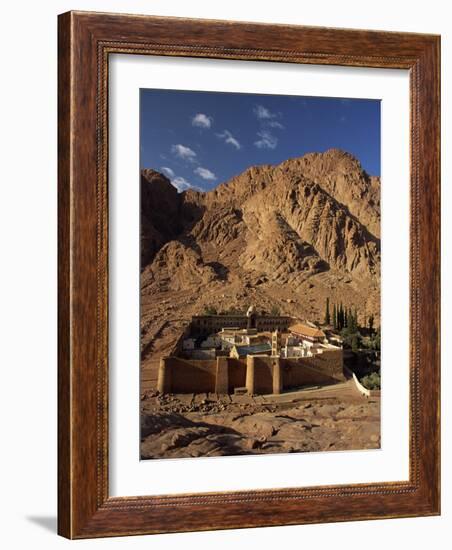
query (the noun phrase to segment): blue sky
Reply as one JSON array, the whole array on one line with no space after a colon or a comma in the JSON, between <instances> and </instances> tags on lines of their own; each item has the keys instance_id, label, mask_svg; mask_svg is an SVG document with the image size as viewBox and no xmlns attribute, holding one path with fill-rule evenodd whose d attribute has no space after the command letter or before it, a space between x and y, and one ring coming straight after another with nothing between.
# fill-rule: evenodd
<instances>
[{"instance_id":1,"label":"blue sky","mask_svg":"<svg viewBox=\"0 0 452 550\"><path fill-rule=\"evenodd\" d=\"M289 158L298 157L310 152L322 152L331 148L340 148L356 156L369 175L380 175L380 100L249 94L141 89L140 94L140 163L142 168L152 168L165 174L180 191L191 187L208 190L242 172L251 165L268 164L277 164Z\"/></svg>"}]
</instances>

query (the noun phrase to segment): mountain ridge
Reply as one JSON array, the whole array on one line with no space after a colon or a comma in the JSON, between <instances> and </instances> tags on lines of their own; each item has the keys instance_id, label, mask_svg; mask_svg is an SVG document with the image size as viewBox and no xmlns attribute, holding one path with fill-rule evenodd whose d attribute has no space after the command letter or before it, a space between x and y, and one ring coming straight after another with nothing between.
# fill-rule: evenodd
<instances>
[{"instance_id":1,"label":"mountain ridge","mask_svg":"<svg viewBox=\"0 0 452 550\"><path fill-rule=\"evenodd\" d=\"M180 326L193 314L202 313L209 305L219 309L238 308L252 303L268 310L275 307L285 313L320 320L326 298L359 308L361 315L379 318L380 240L380 179L365 172L357 159L347 152L332 148L324 153L311 153L273 165L253 166L210 191L202 192L191 189L178 193L167 177L152 169L141 170L142 221L141 226L142 340L153 343L156 319Z\"/></svg>"}]
</instances>

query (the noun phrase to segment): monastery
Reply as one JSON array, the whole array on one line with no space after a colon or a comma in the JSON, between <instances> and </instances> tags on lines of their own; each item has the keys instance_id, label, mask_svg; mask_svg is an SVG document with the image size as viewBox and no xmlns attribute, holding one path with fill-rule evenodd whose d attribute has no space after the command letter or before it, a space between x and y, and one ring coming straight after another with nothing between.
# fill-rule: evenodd
<instances>
[{"instance_id":1,"label":"monastery","mask_svg":"<svg viewBox=\"0 0 452 550\"><path fill-rule=\"evenodd\" d=\"M286 316L258 315L252 305L245 315L206 315L194 317L180 338L169 356L161 358L158 377L158 390L163 393L189 393L212 392L219 394L235 393L262 394L276 394L303 386L333 384L344 380L342 348L331 343L324 331L312 324Z\"/></svg>"}]
</instances>

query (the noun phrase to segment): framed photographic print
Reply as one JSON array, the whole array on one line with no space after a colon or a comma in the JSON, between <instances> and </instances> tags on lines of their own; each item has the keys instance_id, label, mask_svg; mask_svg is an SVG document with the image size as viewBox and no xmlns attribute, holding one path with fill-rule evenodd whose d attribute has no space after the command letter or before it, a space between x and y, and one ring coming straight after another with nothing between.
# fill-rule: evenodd
<instances>
[{"instance_id":1,"label":"framed photographic print","mask_svg":"<svg viewBox=\"0 0 452 550\"><path fill-rule=\"evenodd\" d=\"M59 534L76 538L429 515L439 514L439 46L439 36L82 12L70 12L59 16Z\"/></svg>"}]
</instances>

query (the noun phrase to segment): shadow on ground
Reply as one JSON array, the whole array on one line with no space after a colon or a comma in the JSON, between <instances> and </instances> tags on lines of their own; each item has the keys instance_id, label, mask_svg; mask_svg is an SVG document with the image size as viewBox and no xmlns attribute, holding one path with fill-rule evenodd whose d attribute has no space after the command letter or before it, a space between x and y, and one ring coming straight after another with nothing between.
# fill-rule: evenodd
<instances>
[{"instance_id":1,"label":"shadow on ground","mask_svg":"<svg viewBox=\"0 0 452 550\"><path fill-rule=\"evenodd\" d=\"M28 516L26 519L30 522L35 524L50 532L55 533L57 532L57 520L56 516Z\"/></svg>"}]
</instances>

